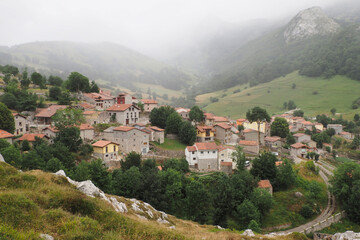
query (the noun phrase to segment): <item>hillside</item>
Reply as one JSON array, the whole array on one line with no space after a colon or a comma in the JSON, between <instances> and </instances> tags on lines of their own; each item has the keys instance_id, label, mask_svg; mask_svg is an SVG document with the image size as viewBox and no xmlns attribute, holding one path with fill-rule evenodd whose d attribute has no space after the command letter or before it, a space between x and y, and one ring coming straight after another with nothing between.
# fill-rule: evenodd
<instances>
[{"instance_id":1,"label":"hillside","mask_svg":"<svg viewBox=\"0 0 360 240\"><path fill-rule=\"evenodd\" d=\"M250 88L246 85L240 85L224 90L197 96L197 103L201 106L206 106L205 110L221 116L229 116L233 118L244 117L248 109L257 106L263 107L271 114L281 113L286 111L283 107L283 103L293 99L297 106L304 110L307 116L314 116L321 113L330 113L330 109L334 107L338 113L344 114L344 117L353 118L354 113L359 111L351 109L351 105L354 100L358 98L358 94L360 91L360 82L352 80L346 77L340 76L336 76L329 79L325 79L321 77L315 78L301 76L296 71L283 77L278 78L270 82L258 85ZM214 103L210 103L210 97L216 97L220 100ZM297 85L295 89L291 88L293 84ZM234 93L238 88L242 92Z\"/></svg>"},{"instance_id":2,"label":"hillside","mask_svg":"<svg viewBox=\"0 0 360 240\"><path fill-rule=\"evenodd\" d=\"M141 54L135 51L119 45L105 42L101 43L81 43L60 41L54 42L36 42L18 45L8 48L4 47L0 48L0 64L12 64L23 67L28 67L29 70L35 70L48 75L52 74L59 75L66 78L70 72L77 71L89 77L90 79L99 80L104 83L110 85L118 84L129 88L133 88L132 82L141 82L154 84L158 84L170 89L179 90L188 84L186 83L191 80L190 76L180 71Z\"/></svg>"},{"instance_id":3,"label":"hillside","mask_svg":"<svg viewBox=\"0 0 360 240\"><path fill-rule=\"evenodd\" d=\"M65 177L43 172L37 170L22 173L5 163L0 162L0 185L1 189L0 196L0 239L41 239L39 234L47 234L57 239L261 239L307 239L304 235L296 234L279 237L267 237L259 235L251 238L241 235L236 231L221 230L213 226L201 225L188 221L184 221L157 211L150 206L137 201L119 197L105 196L112 201L121 202L115 206L117 211L107 202L99 198L104 195L100 192L97 198L89 197L77 190ZM169 223L159 223L158 218L167 219ZM86 187L78 185L82 192L86 192ZM124 204L128 210L121 214L120 209L124 209ZM147 208L148 213L140 209Z\"/></svg>"}]
</instances>

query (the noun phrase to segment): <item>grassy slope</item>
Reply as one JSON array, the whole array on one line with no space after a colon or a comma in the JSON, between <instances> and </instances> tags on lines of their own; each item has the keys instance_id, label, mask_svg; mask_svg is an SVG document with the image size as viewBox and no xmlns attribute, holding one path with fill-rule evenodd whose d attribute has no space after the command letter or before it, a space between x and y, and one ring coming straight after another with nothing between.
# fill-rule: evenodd
<instances>
[{"instance_id":1,"label":"grassy slope","mask_svg":"<svg viewBox=\"0 0 360 240\"><path fill-rule=\"evenodd\" d=\"M283 102L293 100L300 108L304 110L307 116L313 116L320 113L330 113L331 108L336 108L338 113L344 113L345 117L352 118L354 114L359 112L359 110L352 110L351 105L352 101L359 97L360 87L360 82L355 81L342 76L336 76L330 79L316 78L312 78L300 76L296 71L286 76L276 79L268 83L263 84L250 88L244 90L239 93L233 94L233 90L239 88L244 89L243 84L230 89L225 92L221 91L201 95L196 98L198 104L202 106L208 104L210 96L221 96L224 92L229 94L223 98L219 98L219 102L209 104L205 107L206 111L213 112L218 115L229 116L233 118L244 117L247 110L253 107L258 106L265 108L270 114L274 114L283 112ZM296 89L292 89L292 83L296 83ZM312 94L315 90L319 93L316 95Z\"/></svg>"},{"instance_id":2,"label":"grassy slope","mask_svg":"<svg viewBox=\"0 0 360 240\"><path fill-rule=\"evenodd\" d=\"M0 163L0 239L39 239L39 233L47 233L58 239L183 239L251 239L240 235L236 232L219 230L213 226L200 225L189 221L185 221L169 216L170 221L175 224L176 229L171 230L166 226L153 221L139 219L131 212L124 214L117 213L105 201L88 197L81 193L64 178L39 171L33 171L21 173L6 163ZM296 235L274 238L271 239L307 239ZM252 239L259 239L259 236Z\"/></svg>"}]
</instances>

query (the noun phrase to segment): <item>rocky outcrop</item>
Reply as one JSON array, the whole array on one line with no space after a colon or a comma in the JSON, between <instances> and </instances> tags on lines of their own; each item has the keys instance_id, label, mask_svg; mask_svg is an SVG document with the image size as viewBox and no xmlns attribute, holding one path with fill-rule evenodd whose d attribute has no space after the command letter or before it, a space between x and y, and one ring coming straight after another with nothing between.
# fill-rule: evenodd
<instances>
[{"instance_id":1,"label":"rocky outcrop","mask_svg":"<svg viewBox=\"0 0 360 240\"><path fill-rule=\"evenodd\" d=\"M331 238L331 240L360 240L360 233L356 233L352 231L347 231L343 233L338 233L334 234Z\"/></svg>"},{"instance_id":2,"label":"rocky outcrop","mask_svg":"<svg viewBox=\"0 0 360 240\"><path fill-rule=\"evenodd\" d=\"M289 23L286 28L284 32L284 38L287 43L307 39L314 36L318 35L322 36L337 32L341 26L326 15L320 7L313 7L302 11L295 16Z\"/></svg>"}]
</instances>

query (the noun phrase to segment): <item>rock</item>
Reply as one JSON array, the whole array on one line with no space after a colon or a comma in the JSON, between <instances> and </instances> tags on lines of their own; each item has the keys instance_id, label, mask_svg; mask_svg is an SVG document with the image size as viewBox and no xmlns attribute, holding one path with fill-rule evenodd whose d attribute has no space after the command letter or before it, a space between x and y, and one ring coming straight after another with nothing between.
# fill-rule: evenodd
<instances>
[{"instance_id":1,"label":"rock","mask_svg":"<svg viewBox=\"0 0 360 240\"><path fill-rule=\"evenodd\" d=\"M54 174L58 176L60 176L67 177L64 171L65 170L60 170L55 173Z\"/></svg>"},{"instance_id":2,"label":"rock","mask_svg":"<svg viewBox=\"0 0 360 240\"><path fill-rule=\"evenodd\" d=\"M243 232L245 233L240 234L242 235L252 237L256 236L255 235L251 229L247 229Z\"/></svg>"},{"instance_id":3,"label":"rock","mask_svg":"<svg viewBox=\"0 0 360 240\"><path fill-rule=\"evenodd\" d=\"M360 240L360 233L355 233L352 231L347 231L343 233L338 233L334 234L331 238L333 240Z\"/></svg>"},{"instance_id":4,"label":"rock","mask_svg":"<svg viewBox=\"0 0 360 240\"><path fill-rule=\"evenodd\" d=\"M170 226L169 229L173 229L177 228L173 225L174 226Z\"/></svg>"},{"instance_id":5,"label":"rock","mask_svg":"<svg viewBox=\"0 0 360 240\"><path fill-rule=\"evenodd\" d=\"M294 193L295 197L299 198L303 197L303 194L300 192L296 192Z\"/></svg>"},{"instance_id":6,"label":"rock","mask_svg":"<svg viewBox=\"0 0 360 240\"><path fill-rule=\"evenodd\" d=\"M318 35L322 36L337 32L341 26L326 15L320 7L313 7L308 9L307 9L300 12L290 21L286 28L284 32L284 38L287 44L294 41L307 39L314 36Z\"/></svg>"},{"instance_id":7,"label":"rock","mask_svg":"<svg viewBox=\"0 0 360 240\"><path fill-rule=\"evenodd\" d=\"M41 238L45 240L54 240L54 239L51 235L45 234L41 234L39 235L40 237Z\"/></svg>"},{"instance_id":8,"label":"rock","mask_svg":"<svg viewBox=\"0 0 360 240\"><path fill-rule=\"evenodd\" d=\"M158 222L162 224L170 224L170 222L162 218L158 218L157 221Z\"/></svg>"},{"instance_id":9,"label":"rock","mask_svg":"<svg viewBox=\"0 0 360 240\"><path fill-rule=\"evenodd\" d=\"M103 192L92 183L92 181L88 180L81 182L78 183L77 188L80 191L88 196L93 197L100 197Z\"/></svg>"},{"instance_id":10,"label":"rock","mask_svg":"<svg viewBox=\"0 0 360 240\"><path fill-rule=\"evenodd\" d=\"M223 230L225 229L220 226L218 224L216 227L221 230Z\"/></svg>"},{"instance_id":11,"label":"rock","mask_svg":"<svg viewBox=\"0 0 360 240\"><path fill-rule=\"evenodd\" d=\"M5 162L5 161L2 155L0 153L0 162Z\"/></svg>"},{"instance_id":12,"label":"rock","mask_svg":"<svg viewBox=\"0 0 360 240\"><path fill-rule=\"evenodd\" d=\"M123 213L127 213L128 211L125 203L120 202L119 203L115 197L110 197L109 199L112 205L115 209L118 212Z\"/></svg>"},{"instance_id":13,"label":"rock","mask_svg":"<svg viewBox=\"0 0 360 240\"><path fill-rule=\"evenodd\" d=\"M143 212L143 211L138 205L135 201L131 206L134 211L137 212Z\"/></svg>"},{"instance_id":14,"label":"rock","mask_svg":"<svg viewBox=\"0 0 360 240\"><path fill-rule=\"evenodd\" d=\"M135 214L135 215L141 219L146 220L147 220L147 218L141 215Z\"/></svg>"},{"instance_id":15,"label":"rock","mask_svg":"<svg viewBox=\"0 0 360 240\"><path fill-rule=\"evenodd\" d=\"M154 216L151 210L147 210L146 212L149 216L151 218L155 217Z\"/></svg>"}]
</instances>

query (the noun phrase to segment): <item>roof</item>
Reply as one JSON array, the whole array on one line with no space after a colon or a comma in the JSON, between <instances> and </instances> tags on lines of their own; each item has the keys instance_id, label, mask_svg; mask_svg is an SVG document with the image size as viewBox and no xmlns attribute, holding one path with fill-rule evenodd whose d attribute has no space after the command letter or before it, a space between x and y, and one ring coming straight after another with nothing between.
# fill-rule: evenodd
<instances>
[{"instance_id":1,"label":"roof","mask_svg":"<svg viewBox=\"0 0 360 240\"><path fill-rule=\"evenodd\" d=\"M214 121L217 122L228 122L229 120L225 117L218 116L214 116Z\"/></svg>"},{"instance_id":2,"label":"roof","mask_svg":"<svg viewBox=\"0 0 360 240\"><path fill-rule=\"evenodd\" d=\"M327 125L329 129L329 127L342 127L342 125L340 124L329 124Z\"/></svg>"},{"instance_id":3,"label":"roof","mask_svg":"<svg viewBox=\"0 0 360 240\"><path fill-rule=\"evenodd\" d=\"M36 137L40 138L41 139L47 136L44 134L25 134L17 140L22 141L26 140L30 142L34 142Z\"/></svg>"},{"instance_id":4,"label":"roof","mask_svg":"<svg viewBox=\"0 0 360 240\"><path fill-rule=\"evenodd\" d=\"M52 126L49 126L44 129L44 130L48 129L53 132L55 133L60 131L59 130Z\"/></svg>"},{"instance_id":5,"label":"roof","mask_svg":"<svg viewBox=\"0 0 360 240\"><path fill-rule=\"evenodd\" d=\"M14 136L14 135L4 130L1 130L0 128L0 139L9 138L15 137Z\"/></svg>"},{"instance_id":6,"label":"roof","mask_svg":"<svg viewBox=\"0 0 360 240\"><path fill-rule=\"evenodd\" d=\"M79 126L80 130L92 130L95 128L89 124L85 123L86 124L82 124Z\"/></svg>"},{"instance_id":7,"label":"roof","mask_svg":"<svg viewBox=\"0 0 360 240\"><path fill-rule=\"evenodd\" d=\"M232 162L220 162L220 165L223 166L232 166Z\"/></svg>"},{"instance_id":8,"label":"roof","mask_svg":"<svg viewBox=\"0 0 360 240\"><path fill-rule=\"evenodd\" d=\"M246 129L241 132L245 133L258 132L257 130L251 129Z\"/></svg>"},{"instance_id":9,"label":"roof","mask_svg":"<svg viewBox=\"0 0 360 240\"><path fill-rule=\"evenodd\" d=\"M260 180L258 183L258 188L272 188L272 186L269 180Z\"/></svg>"},{"instance_id":10,"label":"roof","mask_svg":"<svg viewBox=\"0 0 360 240\"><path fill-rule=\"evenodd\" d=\"M235 147L233 146L219 145L218 148L219 152L224 150L229 149L235 150Z\"/></svg>"},{"instance_id":11,"label":"roof","mask_svg":"<svg viewBox=\"0 0 360 240\"><path fill-rule=\"evenodd\" d=\"M18 113L12 113L13 116L20 116L24 118L27 118L23 115Z\"/></svg>"},{"instance_id":12,"label":"roof","mask_svg":"<svg viewBox=\"0 0 360 240\"><path fill-rule=\"evenodd\" d=\"M158 170L161 171L162 171L162 166L157 166Z\"/></svg>"},{"instance_id":13,"label":"roof","mask_svg":"<svg viewBox=\"0 0 360 240\"><path fill-rule=\"evenodd\" d=\"M197 142L194 144L198 150L217 150L218 148L215 142Z\"/></svg>"},{"instance_id":14,"label":"roof","mask_svg":"<svg viewBox=\"0 0 360 240\"><path fill-rule=\"evenodd\" d=\"M263 140L270 142L275 142L281 140L281 138L277 136L269 137L270 136L264 138L266 139Z\"/></svg>"},{"instance_id":15,"label":"roof","mask_svg":"<svg viewBox=\"0 0 360 240\"><path fill-rule=\"evenodd\" d=\"M158 127L154 126L150 126L151 129L155 131L161 132L165 132L163 131L165 130Z\"/></svg>"},{"instance_id":16,"label":"roof","mask_svg":"<svg viewBox=\"0 0 360 240\"><path fill-rule=\"evenodd\" d=\"M54 114L55 116L56 111L59 110L65 109L68 106L64 105L52 105L47 108L42 109L39 113L34 116L36 117L51 118Z\"/></svg>"},{"instance_id":17,"label":"roof","mask_svg":"<svg viewBox=\"0 0 360 240\"><path fill-rule=\"evenodd\" d=\"M239 145L252 146L257 146L258 145L257 141L242 140L240 140L239 143Z\"/></svg>"},{"instance_id":18,"label":"roof","mask_svg":"<svg viewBox=\"0 0 360 240\"><path fill-rule=\"evenodd\" d=\"M294 143L296 144L292 144L291 147L296 149L303 148L310 148L308 146L301 143Z\"/></svg>"},{"instance_id":19,"label":"roof","mask_svg":"<svg viewBox=\"0 0 360 240\"><path fill-rule=\"evenodd\" d=\"M86 115L91 115L97 113L97 111L85 111L81 114Z\"/></svg>"},{"instance_id":20,"label":"roof","mask_svg":"<svg viewBox=\"0 0 360 240\"><path fill-rule=\"evenodd\" d=\"M120 145L116 143L109 141L101 140L99 141L98 141L92 144L93 147L104 147L110 144Z\"/></svg>"},{"instance_id":21,"label":"roof","mask_svg":"<svg viewBox=\"0 0 360 240\"><path fill-rule=\"evenodd\" d=\"M276 161L275 164L277 166L279 166L283 164L283 161Z\"/></svg>"},{"instance_id":22,"label":"roof","mask_svg":"<svg viewBox=\"0 0 360 240\"><path fill-rule=\"evenodd\" d=\"M212 120L214 120L214 116L215 117L212 113L204 113L205 119Z\"/></svg>"},{"instance_id":23,"label":"roof","mask_svg":"<svg viewBox=\"0 0 360 240\"><path fill-rule=\"evenodd\" d=\"M303 121L302 124L307 125L314 125L312 122L308 121Z\"/></svg>"},{"instance_id":24,"label":"roof","mask_svg":"<svg viewBox=\"0 0 360 240\"><path fill-rule=\"evenodd\" d=\"M343 131L338 134L340 135L351 135L351 133L344 131Z\"/></svg>"},{"instance_id":25,"label":"roof","mask_svg":"<svg viewBox=\"0 0 360 240\"><path fill-rule=\"evenodd\" d=\"M95 100L110 100L114 99L114 97L104 94L96 93L85 93L84 96L86 96Z\"/></svg>"},{"instance_id":26,"label":"roof","mask_svg":"<svg viewBox=\"0 0 360 240\"><path fill-rule=\"evenodd\" d=\"M85 109L93 109L96 107L94 105L87 103L80 103L79 106Z\"/></svg>"},{"instance_id":27,"label":"roof","mask_svg":"<svg viewBox=\"0 0 360 240\"><path fill-rule=\"evenodd\" d=\"M135 107L137 109L139 108L131 104L116 104L106 109L106 111L121 111L121 112L126 110L131 107Z\"/></svg>"},{"instance_id":28,"label":"roof","mask_svg":"<svg viewBox=\"0 0 360 240\"><path fill-rule=\"evenodd\" d=\"M240 118L235 121L239 122L243 122L247 120L248 119Z\"/></svg>"},{"instance_id":29,"label":"roof","mask_svg":"<svg viewBox=\"0 0 360 240\"><path fill-rule=\"evenodd\" d=\"M187 148L186 148L189 152L193 152L196 151L196 147L194 146L187 146Z\"/></svg>"},{"instance_id":30,"label":"roof","mask_svg":"<svg viewBox=\"0 0 360 240\"><path fill-rule=\"evenodd\" d=\"M190 112L191 110L187 108L175 108L176 112L180 113L183 112Z\"/></svg>"},{"instance_id":31,"label":"roof","mask_svg":"<svg viewBox=\"0 0 360 240\"><path fill-rule=\"evenodd\" d=\"M231 126L229 124L223 123L218 123L214 126L218 126L224 129L231 129Z\"/></svg>"},{"instance_id":32,"label":"roof","mask_svg":"<svg viewBox=\"0 0 360 240\"><path fill-rule=\"evenodd\" d=\"M201 132L205 132L206 130L210 130L214 131L214 130L212 126L197 126L197 129Z\"/></svg>"},{"instance_id":33,"label":"roof","mask_svg":"<svg viewBox=\"0 0 360 240\"><path fill-rule=\"evenodd\" d=\"M296 137L300 137L306 135L305 133L297 133L292 136Z\"/></svg>"},{"instance_id":34,"label":"roof","mask_svg":"<svg viewBox=\"0 0 360 240\"><path fill-rule=\"evenodd\" d=\"M156 100L152 99L141 99L141 103L142 102L145 104L157 104L158 102Z\"/></svg>"},{"instance_id":35,"label":"roof","mask_svg":"<svg viewBox=\"0 0 360 240\"><path fill-rule=\"evenodd\" d=\"M113 129L115 131L120 131L127 132L134 129L138 129L134 127L124 126L120 126Z\"/></svg>"}]
</instances>

